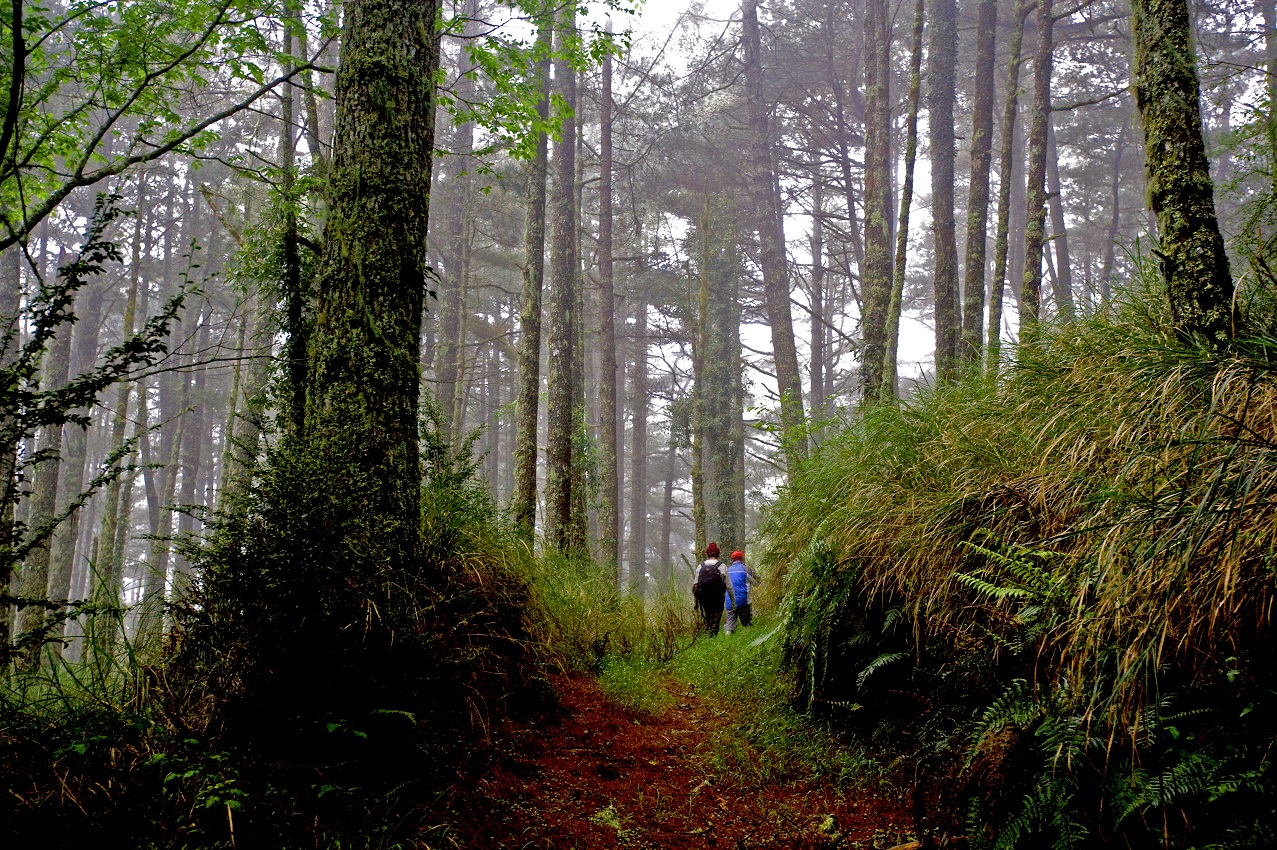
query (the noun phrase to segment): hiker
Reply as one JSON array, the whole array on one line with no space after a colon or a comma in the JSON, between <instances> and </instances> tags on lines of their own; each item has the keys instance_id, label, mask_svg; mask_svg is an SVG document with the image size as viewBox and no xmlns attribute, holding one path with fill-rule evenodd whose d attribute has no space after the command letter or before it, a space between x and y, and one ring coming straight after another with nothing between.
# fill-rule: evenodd
<instances>
[{"instance_id":1,"label":"hiker","mask_svg":"<svg viewBox=\"0 0 1277 850\"><path fill-rule=\"evenodd\" d=\"M732 634L738 624L744 626L752 626L752 614L750 602L750 589L759 582L758 574L744 563L744 552L737 550L731 554L731 563L728 569L728 581L727 586L731 593L731 597L725 596L726 613L725 630L728 635Z\"/></svg>"},{"instance_id":2,"label":"hiker","mask_svg":"<svg viewBox=\"0 0 1277 850\"><path fill-rule=\"evenodd\" d=\"M696 606L702 615L704 628L707 634L712 636L717 634L724 607L725 594L734 599L733 590L727 579L727 568L719 559L720 551L716 542L710 542L706 548L706 559L698 566L696 578L693 587L693 595L696 601Z\"/></svg>"}]
</instances>

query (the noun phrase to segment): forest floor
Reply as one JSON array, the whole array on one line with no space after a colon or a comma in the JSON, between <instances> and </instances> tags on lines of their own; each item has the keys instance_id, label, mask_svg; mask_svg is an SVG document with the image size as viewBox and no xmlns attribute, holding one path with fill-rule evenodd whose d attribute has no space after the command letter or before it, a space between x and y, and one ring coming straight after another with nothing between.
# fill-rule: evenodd
<instances>
[{"instance_id":1,"label":"forest floor","mask_svg":"<svg viewBox=\"0 0 1277 850\"><path fill-rule=\"evenodd\" d=\"M830 781L799 781L759 786L714 778L710 747L715 725L732 723L731 713L679 680L666 679L661 683L672 699L671 707L657 715L634 713L610 701L593 677L560 677L554 682L561 704L560 714L506 729L501 736L505 744L491 766L445 802L451 823L443 840L426 838L434 846L473 848L735 848L889 848L907 845L908 816L902 804L881 791L836 789Z\"/></svg>"}]
</instances>

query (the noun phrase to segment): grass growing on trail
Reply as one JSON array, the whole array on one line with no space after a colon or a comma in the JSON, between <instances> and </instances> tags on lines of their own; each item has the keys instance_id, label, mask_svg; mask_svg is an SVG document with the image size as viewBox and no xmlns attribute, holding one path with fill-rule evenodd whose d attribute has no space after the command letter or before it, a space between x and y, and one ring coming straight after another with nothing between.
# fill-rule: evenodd
<instances>
[{"instance_id":1,"label":"grass growing on trail","mask_svg":"<svg viewBox=\"0 0 1277 850\"><path fill-rule=\"evenodd\" d=\"M700 696L709 732L700 753L707 774L716 781L758 787L775 783L830 780L841 789L882 782L886 771L860 748L840 741L825 725L793 707L793 684L780 670L780 638L774 622L764 617L752 627L712 638L693 634L690 625L683 630L683 649L664 662L638 652L604 658L599 671L602 688L615 703L637 713L655 717L672 708L682 696Z\"/></svg>"},{"instance_id":2,"label":"grass growing on trail","mask_svg":"<svg viewBox=\"0 0 1277 850\"><path fill-rule=\"evenodd\" d=\"M848 743L832 732L825 721L814 718L795 707L793 683L781 668L781 638L772 617L759 617L754 626L711 638L700 636L687 651L676 657L669 666L671 674L707 699L715 712L712 721L717 731L703 754L715 778L737 782L747 787L795 781L829 780L841 789L876 785L886 780L886 770L857 743Z\"/></svg>"},{"instance_id":3,"label":"grass growing on trail","mask_svg":"<svg viewBox=\"0 0 1277 850\"><path fill-rule=\"evenodd\" d=\"M675 704L674 697L662 685L662 667L642 658L613 656L603 660L599 674L600 684L610 700L635 713L650 716L659 716Z\"/></svg>"}]
</instances>

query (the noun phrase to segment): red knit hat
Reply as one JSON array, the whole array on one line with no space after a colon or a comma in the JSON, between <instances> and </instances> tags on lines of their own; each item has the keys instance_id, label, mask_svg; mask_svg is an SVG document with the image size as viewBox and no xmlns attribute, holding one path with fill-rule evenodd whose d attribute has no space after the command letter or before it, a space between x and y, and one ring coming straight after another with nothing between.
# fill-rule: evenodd
<instances>
[{"instance_id":1,"label":"red knit hat","mask_svg":"<svg viewBox=\"0 0 1277 850\"><path fill-rule=\"evenodd\" d=\"M710 542L706 548L706 558L716 558L720 556L720 551L717 542Z\"/></svg>"},{"instance_id":2,"label":"red knit hat","mask_svg":"<svg viewBox=\"0 0 1277 850\"><path fill-rule=\"evenodd\" d=\"M740 550L736 550L732 552L731 557L733 561L743 561L744 553Z\"/></svg>"}]
</instances>

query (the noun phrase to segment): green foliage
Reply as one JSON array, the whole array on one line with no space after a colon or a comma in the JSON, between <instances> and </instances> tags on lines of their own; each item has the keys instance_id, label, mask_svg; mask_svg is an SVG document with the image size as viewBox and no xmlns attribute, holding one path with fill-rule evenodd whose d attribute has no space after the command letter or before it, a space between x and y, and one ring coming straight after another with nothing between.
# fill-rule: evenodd
<instances>
[{"instance_id":1,"label":"green foliage","mask_svg":"<svg viewBox=\"0 0 1277 850\"><path fill-rule=\"evenodd\" d=\"M766 616L756 619L754 627L711 639L700 638L672 661L669 668L679 682L692 686L697 693L724 707L722 716L716 718L716 736L703 751L710 774L720 781L758 787L778 782L828 780L844 790L885 780L885 768L859 745L846 743L823 722L793 706L793 682L782 670L781 642L776 624ZM853 705L838 708L843 714L857 710Z\"/></svg>"},{"instance_id":2,"label":"green foliage","mask_svg":"<svg viewBox=\"0 0 1277 850\"><path fill-rule=\"evenodd\" d=\"M922 393L908 406L872 408L827 439L769 515L767 559L786 579L784 656L806 705L842 727L886 744L920 766L919 806L935 834L965 832L978 847L1093 847L1117 840L1133 846L1206 847L1227 832L1232 846L1261 846L1276 826L1266 753L1273 742L1272 624L1266 606L1277 561L1277 365L1272 338L1256 335L1222 355L1180 343L1155 298L1141 288L1109 315L1043 331L994 381L976 374ZM1256 320L1266 316L1262 296L1245 307Z\"/></svg>"},{"instance_id":3,"label":"green foliage","mask_svg":"<svg viewBox=\"0 0 1277 850\"><path fill-rule=\"evenodd\" d=\"M603 660L599 672L599 681L604 691L614 702L635 713L657 716L672 707L674 700L670 693L662 686L660 666L646 660L632 657L613 656Z\"/></svg>"},{"instance_id":4,"label":"green foliage","mask_svg":"<svg viewBox=\"0 0 1277 850\"><path fill-rule=\"evenodd\" d=\"M106 4L85 0L64 5L21 4L0 10L0 37L9 49L0 70L3 130L0 136L0 213L6 227L0 246L22 239L74 189L94 184L170 152L198 152L216 136L212 130L221 118L255 102L276 84L270 73L280 66L261 19L282 15L282 6L250 0L177 0L135 0ZM14 8L22 11L21 25L15 34Z\"/></svg>"}]
</instances>

